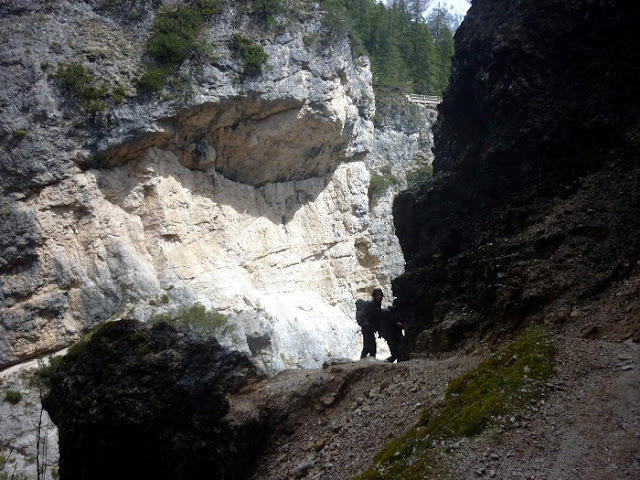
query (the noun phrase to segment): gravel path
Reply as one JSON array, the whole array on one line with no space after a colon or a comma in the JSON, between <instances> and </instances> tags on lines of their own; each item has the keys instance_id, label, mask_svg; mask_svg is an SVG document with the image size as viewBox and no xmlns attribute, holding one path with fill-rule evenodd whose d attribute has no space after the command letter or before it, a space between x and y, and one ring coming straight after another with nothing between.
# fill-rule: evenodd
<instances>
[{"instance_id":1,"label":"gravel path","mask_svg":"<svg viewBox=\"0 0 640 480\"><path fill-rule=\"evenodd\" d=\"M452 479L496 478L503 479L592 480L640 479L640 346L632 342L619 343L556 336L557 369L543 398L517 415L503 419L480 436L458 442L443 454ZM417 359L393 365L380 361L364 360L333 365L318 371L288 372L247 394L246 401L255 394L265 395L266 408L273 414L281 416L278 425L269 438L251 480L270 480L300 478L330 480L343 480L353 477L370 466L376 453L392 438L400 434L416 422L424 406L442 401L448 381L474 367L485 355L473 354L437 359ZM247 414L240 402L236 399L235 415Z\"/></svg>"}]
</instances>

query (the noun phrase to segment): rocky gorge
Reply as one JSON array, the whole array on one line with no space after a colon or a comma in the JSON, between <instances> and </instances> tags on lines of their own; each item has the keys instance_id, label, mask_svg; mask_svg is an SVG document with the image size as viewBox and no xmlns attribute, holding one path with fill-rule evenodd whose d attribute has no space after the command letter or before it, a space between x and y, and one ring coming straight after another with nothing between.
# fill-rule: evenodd
<instances>
[{"instance_id":1,"label":"rocky gorge","mask_svg":"<svg viewBox=\"0 0 640 480\"><path fill-rule=\"evenodd\" d=\"M182 82L161 94L134 96L132 90L141 71L145 37L159 4L110 2L58 3L21 2L0 6L7 38L2 67L14 76L2 98L2 363L6 366L75 342L82 332L108 318L115 319L75 346L50 376L44 404L60 429L61 478L140 476L206 478L351 478L380 461L375 452L408 428L444 408L450 383L531 324L551 328L558 363L553 377L542 383L543 394L519 413L499 419L487 434L436 442L436 456L449 466L424 469L414 478L632 478L637 475L638 413L638 206L638 52L637 13L626 2L511 2L475 1L457 35L453 71L435 129L435 178L400 193L393 204L393 227L388 216L393 190L371 199L367 191L373 175L406 176L410 161L429 163L430 132L377 120L366 59L353 57L346 37L323 43L322 9L309 2L289 28L275 32L249 9L227 9L212 16L205 31L216 53L205 62L181 65ZM13 424L17 409L29 410L30 427L4 441L3 452L30 478L57 474L57 436L28 385L30 376L15 368L3 370L3 426ZM374 283L390 283L406 325L405 363L336 362L357 352L357 327L352 320L352 302ZM44 73L74 58L122 86L127 100L88 115L56 76ZM237 327L231 336L215 341L159 323L151 326L136 322L195 301L225 313ZM259 76L246 75L228 40L240 31L268 51L267 66ZM397 478L388 465L379 463L365 478ZM400 446L389 454L410 467L420 463ZM148 459L133 469L113 459ZM46 459L40 449L42 431L50 432ZM593 449L605 443L606 460L595 461ZM418 111L425 125L434 120L432 112ZM317 366L328 360L323 370L287 369ZM233 343L241 356L225 350ZM522 389L536 389L530 378Z\"/></svg>"},{"instance_id":2,"label":"rocky gorge","mask_svg":"<svg viewBox=\"0 0 640 480\"><path fill-rule=\"evenodd\" d=\"M23 416L25 427L6 429L1 442L24 445L12 455L27 472L34 470L32 418L37 417L38 396L19 373L19 364L74 344L87 331L106 320L125 318L146 321L155 315L171 315L196 303L225 316L234 329L220 341L252 358L259 371L272 375L286 368L317 367L331 358L357 358L360 333L353 316L355 298L368 296L372 287L380 284L390 294L390 281L405 267L390 216L393 194L405 185L416 151L421 151L420 165L430 165L434 111L413 106L377 120L368 59L354 54L346 35L334 36L322 22L323 12L314 2L293 2L278 15L276 25L268 25L255 5L230 2L58 2L21 1L0 4L3 37L0 127L2 131L1 164L0 363L3 367L4 390L22 392L36 408ZM181 64L164 89L152 92L142 87L150 58L148 42L163 11L212 8L204 14L199 50ZM238 36L265 52L267 60L259 75L249 73L233 45ZM369 180L376 175L394 179L388 189L369 195ZM403 116L412 118L411 127L403 129ZM11 425L18 424L10 408Z\"/></svg>"}]
</instances>

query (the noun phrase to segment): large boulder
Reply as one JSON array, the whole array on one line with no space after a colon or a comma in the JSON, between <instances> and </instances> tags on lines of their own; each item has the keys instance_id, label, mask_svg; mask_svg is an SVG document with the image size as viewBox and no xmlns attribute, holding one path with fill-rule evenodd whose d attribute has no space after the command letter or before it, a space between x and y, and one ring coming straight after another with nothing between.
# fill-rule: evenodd
<instances>
[{"instance_id":1,"label":"large boulder","mask_svg":"<svg viewBox=\"0 0 640 480\"><path fill-rule=\"evenodd\" d=\"M159 479L233 477L248 467L265 431L266 426L253 416L244 423L236 422L232 425L224 418L230 410L226 394L238 391L244 386L261 378L246 356L222 348L215 339L202 337L188 331L179 331L167 324L160 323L152 327L133 320L105 323L88 340L74 346L50 379L51 387L42 403L60 430L60 475L66 479L154 478Z\"/></svg>"}]
</instances>

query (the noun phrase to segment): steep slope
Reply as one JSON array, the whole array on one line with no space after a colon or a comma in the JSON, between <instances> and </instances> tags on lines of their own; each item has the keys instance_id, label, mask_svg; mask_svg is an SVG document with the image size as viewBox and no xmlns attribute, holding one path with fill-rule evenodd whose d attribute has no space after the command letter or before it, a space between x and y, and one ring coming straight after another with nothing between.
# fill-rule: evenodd
<instances>
[{"instance_id":1,"label":"steep slope","mask_svg":"<svg viewBox=\"0 0 640 480\"><path fill-rule=\"evenodd\" d=\"M394 292L415 328L410 330L410 340L418 350L447 350L475 340L503 336L533 321L561 325L569 332L600 338L640 341L640 242L640 201L638 151L640 144L638 48L637 12L625 2L538 2L534 5L487 1L474 3L456 35L456 51L450 85L439 108L440 118L435 133L435 179L429 184L403 193L396 198L393 218L407 264L406 273L393 282Z\"/></svg>"}]
</instances>

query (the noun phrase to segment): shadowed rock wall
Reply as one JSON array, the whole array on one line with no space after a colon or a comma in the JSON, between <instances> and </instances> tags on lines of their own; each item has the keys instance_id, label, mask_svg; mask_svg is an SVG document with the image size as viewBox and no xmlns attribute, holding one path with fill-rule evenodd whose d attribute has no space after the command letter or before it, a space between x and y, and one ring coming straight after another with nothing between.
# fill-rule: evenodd
<instances>
[{"instance_id":1,"label":"shadowed rock wall","mask_svg":"<svg viewBox=\"0 0 640 480\"><path fill-rule=\"evenodd\" d=\"M504 334L529 321L566 322L579 333L591 325L602 336L638 339L637 303L640 245L640 197L638 172L640 75L638 13L627 1L590 2L572 1L514 2L481 0L474 3L455 37L456 51L450 83L439 109L441 116L435 131L435 179L427 185L404 192L395 200L394 221L407 264L406 273L394 281L393 288L408 317L416 326L409 337L415 342L419 331L427 327L415 348L421 349L449 349L466 340Z\"/></svg>"}]
</instances>

